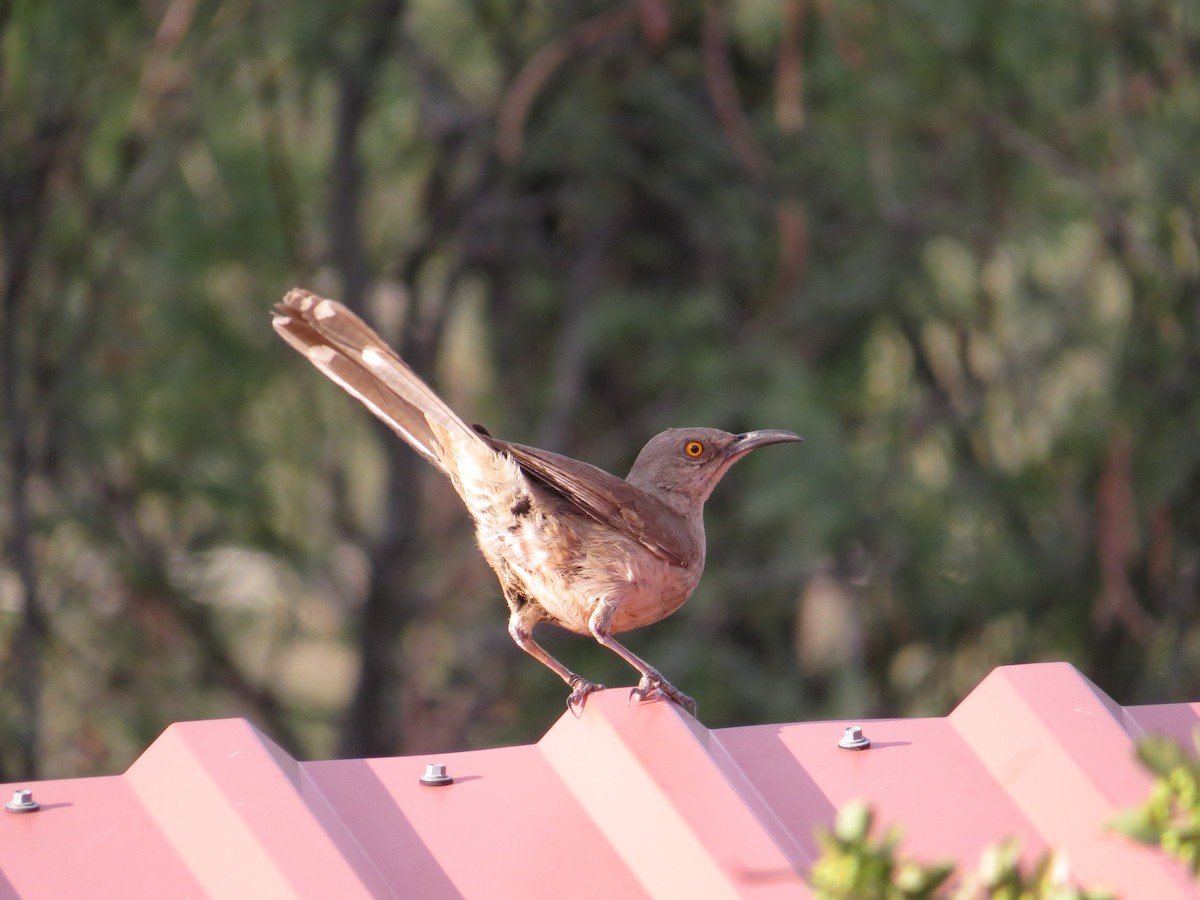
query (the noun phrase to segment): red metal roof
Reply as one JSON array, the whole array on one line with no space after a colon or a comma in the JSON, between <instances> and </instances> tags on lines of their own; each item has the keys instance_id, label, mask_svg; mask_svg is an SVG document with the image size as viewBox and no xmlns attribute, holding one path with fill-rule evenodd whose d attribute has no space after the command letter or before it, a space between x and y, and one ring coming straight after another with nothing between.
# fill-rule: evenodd
<instances>
[{"instance_id":1,"label":"red metal roof","mask_svg":"<svg viewBox=\"0 0 1200 900\"><path fill-rule=\"evenodd\" d=\"M123 775L0 786L3 798L28 787L42 807L36 813L0 815L0 895L31 898L128 897L730 897L806 896L804 874L818 853L812 829L832 824L837 808L858 797L874 805L880 822L903 826L902 853L928 861L951 857L973 870L984 847L1006 836L1019 835L1029 858L1051 847L1065 851L1074 880L1132 897L1194 897L1196 887L1181 865L1103 829L1117 811L1145 800L1151 781L1133 758L1133 740L1152 731L1186 742L1200 719L1200 703L1121 708L1067 663L997 668L946 718L796 723L710 730L668 703L627 704L626 689L592 694L580 720L567 713L534 745L416 757L297 762L242 719L172 724ZM872 745L858 752L838 748L844 725L861 724ZM428 761L444 763L455 783L437 788L418 783Z\"/></svg>"}]
</instances>

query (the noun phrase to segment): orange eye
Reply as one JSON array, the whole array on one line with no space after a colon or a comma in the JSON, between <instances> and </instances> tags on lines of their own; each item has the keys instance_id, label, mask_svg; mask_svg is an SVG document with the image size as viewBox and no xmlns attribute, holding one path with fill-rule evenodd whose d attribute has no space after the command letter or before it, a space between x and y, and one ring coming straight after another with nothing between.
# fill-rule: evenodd
<instances>
[{"instance_id":1,"label":"orange eye","mask_svg":"<svg viewBox=\"0 0 1200 900\"><path fill-rule=\"evenodd\" d=\"M698 458L704 453L704 446L701 442L693 440L688 442L684 448L686 455L692 458Z\"/></svg>"}]
</instances>

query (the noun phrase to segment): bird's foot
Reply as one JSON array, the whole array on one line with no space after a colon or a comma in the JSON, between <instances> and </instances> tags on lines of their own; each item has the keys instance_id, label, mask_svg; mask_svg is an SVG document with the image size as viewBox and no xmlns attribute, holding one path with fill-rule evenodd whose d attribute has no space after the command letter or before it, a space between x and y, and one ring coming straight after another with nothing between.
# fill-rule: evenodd
<instances>
[{"instance_id":1,"label":"bird's foot","mask_svg":"<svg viewBox=\"0 0 1200 900\"><path fill-rule=\"evenodd\" d=\"M647 699L649 695L656 692L668 698L689 712L693 717L697 717L697 705L694 699L683 693L673 686L657 671L652 670L643 675L637 686L631 690L629 701L636 699L640 701Z\"/></svg>"},{"instance_id":2,"label":"bird's foot","mask_svg":"<svg viewBox=\"0 0 1200 900\"><path fill-rule=\"evenodd\" d=\"M577 719L582 715L587 695L592 692L604 689L603 685L590 682L577 675L572 677L570 684L573 689L567 700L567 707Z\"/></svg>"}]
</instances>

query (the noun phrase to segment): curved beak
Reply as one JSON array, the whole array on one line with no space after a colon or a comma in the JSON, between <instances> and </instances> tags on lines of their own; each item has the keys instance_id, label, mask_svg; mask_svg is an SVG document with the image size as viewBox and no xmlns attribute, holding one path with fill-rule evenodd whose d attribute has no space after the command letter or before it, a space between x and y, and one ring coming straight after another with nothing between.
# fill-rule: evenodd
<instances>
[{"instance_id":1,"label":"curved beak","mask_svg":"<svg viewBox=\"0 0 1200 900\"><path fill-rule=\"evenodd\" d=\"M773 429L746 432L738 434L728 448L728 452L735 457L740 457L758 448L772 444L786 442L801 442L803 438L789 431Z\"/></svg>"}]
</instances>

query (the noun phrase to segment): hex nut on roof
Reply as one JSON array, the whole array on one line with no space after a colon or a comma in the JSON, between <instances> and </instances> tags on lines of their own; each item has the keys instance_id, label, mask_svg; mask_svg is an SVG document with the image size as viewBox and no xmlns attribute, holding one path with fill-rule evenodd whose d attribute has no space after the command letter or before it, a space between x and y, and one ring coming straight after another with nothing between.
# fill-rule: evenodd
<instances>
[{"instance_id":1,"label":"hex nut on roof","mask_svg":"<svg viewBox=\"0 0 1200 900\"><path fill-rule=\"evenodd\" d=\"M32 791L25 789L15 790L12 798L5 806L6 811L13 813L25 813L34 812L40 809L40 804L33 800Z\"/></svg>"},{"instance_id":2,"label":"hex nut on roof","mask_svg":"<svg viewBox=\"0 0 1200 900\"><path fill-rule=\"evenodd\" d=\"M442 764L429 763L424 774L420 779L420 784L431 786L445 786L453 783L453 778L446 773L446 766Z\"/></svg>"},{"instance_id":3,"label":"hex nut on roof","mask_svg":"<svg viewBox=\"0 0 1200 900\"><path fill-rule=\"evenodd\" d=\"M838 746L843 749L854 750L860 750L867 749L870 745L870 740L863 735L861 727L857 726L850 726L845 728L843 737L839 742Z\"/></svg>"}]
</instances>

